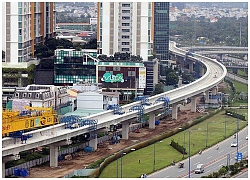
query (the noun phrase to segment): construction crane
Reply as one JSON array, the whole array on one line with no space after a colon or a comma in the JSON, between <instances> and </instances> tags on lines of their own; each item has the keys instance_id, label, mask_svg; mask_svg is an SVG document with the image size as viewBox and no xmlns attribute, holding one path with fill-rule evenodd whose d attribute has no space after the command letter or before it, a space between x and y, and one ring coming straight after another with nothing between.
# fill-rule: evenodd
<instances>
[{"instance_id":1,"label":"construction crane","mask_svg":"<svg viewBox=\"0 0 250 180\"><path fill-rule=\"evenodd\" d=\"M23 111L9 111L3 110L2 115L2 136L8 136L13 133L18 131L29 130L34 129L32 128L37 128L45 126L53 125L58 123L58 119L57 114L52 108L52 107L48 108L42 107L33 107L25 106L23 107L27 110Z\"/></svg>"}]
</instances>

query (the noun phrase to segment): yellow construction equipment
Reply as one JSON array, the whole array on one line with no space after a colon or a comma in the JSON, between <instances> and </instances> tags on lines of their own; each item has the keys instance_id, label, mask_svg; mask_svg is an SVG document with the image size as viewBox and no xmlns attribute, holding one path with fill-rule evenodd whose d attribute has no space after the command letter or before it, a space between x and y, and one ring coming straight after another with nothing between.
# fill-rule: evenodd
<instances>
[{"instance_id":1,"label":"yellow construction equipment","mask_svg":"<svg viewBox=\"0 0 250 180\"><path fill-rule=\"evenodd\" d=\"M58 123L58 119L57 114L52 108L53 107L48 108L42 107L34 107L24 106L24 108L28 111L16 112L18 111L13 112L9 111L4 111L3 109L2 116L2 136L8 135L9 133L23 130L27 130L35 128L57 124Z\"/></svg>"}]
</instances>

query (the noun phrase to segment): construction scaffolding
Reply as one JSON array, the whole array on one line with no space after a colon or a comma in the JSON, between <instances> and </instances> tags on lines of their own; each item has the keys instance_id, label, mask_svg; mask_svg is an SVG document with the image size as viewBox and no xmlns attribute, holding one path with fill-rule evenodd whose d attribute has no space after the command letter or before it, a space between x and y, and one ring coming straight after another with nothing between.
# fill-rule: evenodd
<instances>
[{"instance_id":1,"label":"construction scaffolding","mask_svg":"<svg viewBox=\"0 0 250 180\"><path fill-rule=\"evenodd\" d=\"M170 110L169 106L170 102L170 99L168 97L164 96L159 98L154 102L154 104L158 103L163 102L163 113L161 113L165 116L164 117L169 114Z\"/></svg>"},{"instance_id":2,"label":"construction scaffolding","mask_svg":"<svg viewBox=\"0 0 250 180\"><path fill-rule=\"evenodd\" d=\"M129 109L129 112L134 111L138 111L137 116L138 114L138 122L143 123L145 122L144 113L144 107L141 105L136 105L132 107Z\"/></svg>"}]
</instances>

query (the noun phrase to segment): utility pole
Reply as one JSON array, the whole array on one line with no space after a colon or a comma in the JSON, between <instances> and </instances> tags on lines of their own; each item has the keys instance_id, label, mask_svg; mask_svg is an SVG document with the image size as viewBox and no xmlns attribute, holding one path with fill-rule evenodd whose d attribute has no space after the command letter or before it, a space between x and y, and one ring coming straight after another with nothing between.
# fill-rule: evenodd
<instances>
[{"instance_id":1,"label":"utility pole","mask_svg":"<svg viewBox=\"0 0 250 180\"><path fill-rule=\"evenodd\" d=\"M240 48L241 46L241 21L240 23Z\"/></svg>"}]
</instances>

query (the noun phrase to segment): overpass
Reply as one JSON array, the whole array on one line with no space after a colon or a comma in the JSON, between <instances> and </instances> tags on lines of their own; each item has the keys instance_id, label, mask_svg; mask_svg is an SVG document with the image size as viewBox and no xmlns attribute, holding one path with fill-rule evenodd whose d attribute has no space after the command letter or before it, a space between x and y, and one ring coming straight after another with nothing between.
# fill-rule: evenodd
<instances>
[{"instance_id":1,"label":"overpass","mask_svg":"<svg viewBox=\"0 0 250 180\"><path fill-rule=\"evenodd\" d=\"M192 107L190 111L195 112L196 110L196 103L195 99L202 93L202 94L206 93L207 98L209 94L208 91L212 89L213 94L217 92L217 85L225 78L227 71L225 67L218 61L198 54L194 54L194 57L188 57L194 61L199 61L206 67L207 71L202 77L191 83L176 89L153 96L148 98L151 105L145 106L143 108L145 114L149 112L149 128L154 129L155 127L155 113L159 110L164 108L164 102L157 102L158 99L167 97L170 99L170 103L172 107L172 119L177 119L177 105L188 98L191 98ZM70 144L71 142L70 138L89 132L89 128L85 126L73 129L66 129L64 124L59 124L52 126L30 132L33 137L27 140L27 144L22 144L16 139L7 137L2 139L2 155L3 159L2 164L2 174L4 178L5 163L16 158L19 152L42 146L48 145L50 148L50 166L57 167L58 163L58 147L65 144ZM122 107L125 113L120 115L114 115L113 111L110 110L86 117L88 119L94 119L97 123L97 129L105 128L112 124L122 123L122 138L128 139L129 123L139 116L137 111L130 111L131 108L135 106L140 106L140 102L134 102L123 106ZM177 56L186 57L186 51L176 47L176 42L170 42L170 51ZM89 143L94 150L97 148L97 137L91 139Z\"/></svg>"},{"instance_id":2,"label":"overpass","mask_svg":"<svg viewBox=\"0 0 250 180\"><path fill-rule=\"evenodd\" d=\"M185 50L191 49L196 50L208 49L211 50L231 50L231 51L235 50L242 51L240 50L247 51L248 49L248 47L243 47L227 46L194 46L190 47L180 47Z\"/></svg>"},{"instance_id":3,"label":"overpass","mask_svg":"<svg viewBox=\"0 0 250 180\"><path fill-rule=\"evenodd\" d=\"M212 54L248 54L248 51L246 50L238 51L240 50L235 51L229 50L223 50L209 51L205 51L202 50L195 52L198 53L205 55Z\"/></svg>"}]
</instances>

